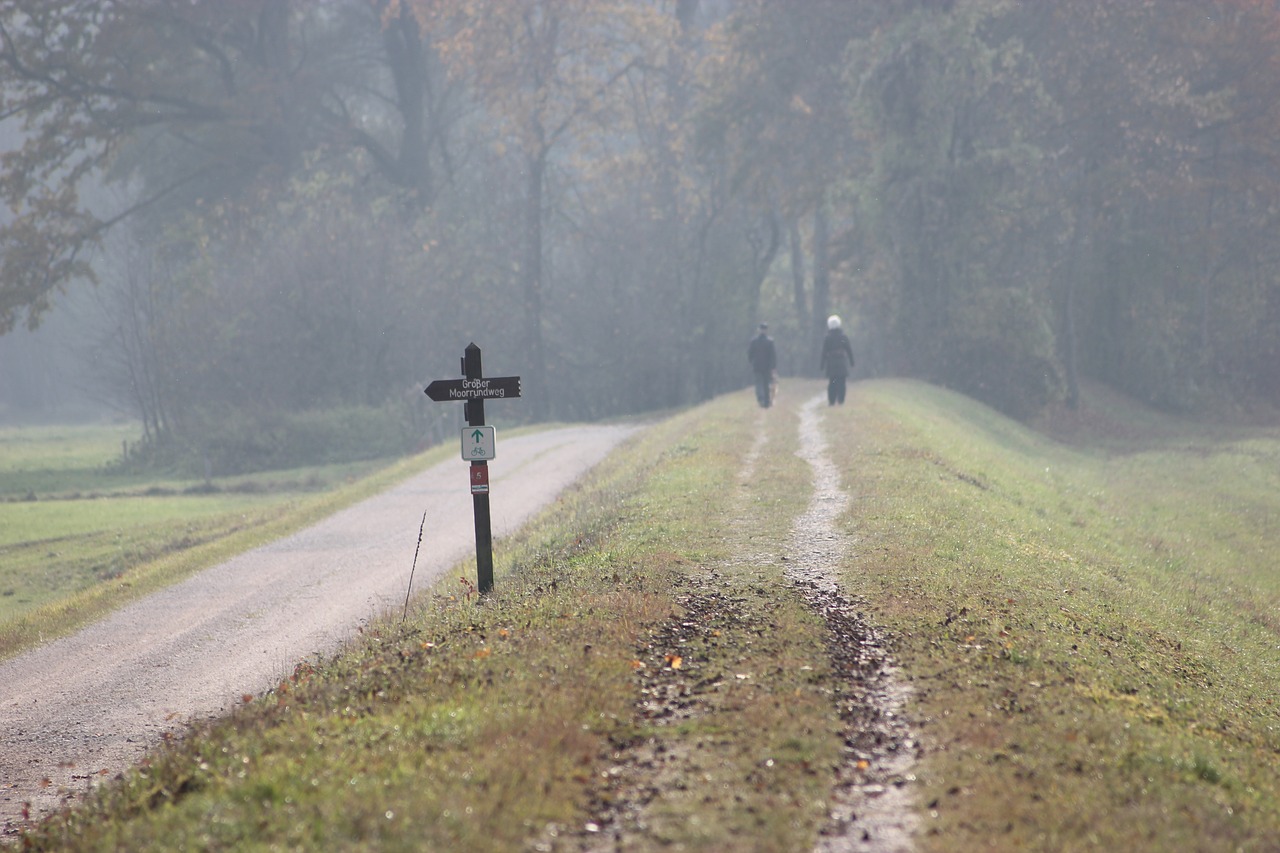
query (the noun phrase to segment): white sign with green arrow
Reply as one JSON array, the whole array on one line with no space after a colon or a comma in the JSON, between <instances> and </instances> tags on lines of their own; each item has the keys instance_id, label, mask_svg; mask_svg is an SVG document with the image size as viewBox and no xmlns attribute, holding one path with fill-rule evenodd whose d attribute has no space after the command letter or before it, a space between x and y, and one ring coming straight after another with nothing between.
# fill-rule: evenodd
<instances>
[{"instance_id":1,"label":"white sign with green arrow","mask_svg":"<svg viewBox=\"0 0 1280 853\"><path fill-rule=\"evenodd\" d=\"M478 461L487 461L496 458L496 435L494 426L483 425L464 427L461 432L461 456L463 460Z\"/></svg>"}]
</instances>

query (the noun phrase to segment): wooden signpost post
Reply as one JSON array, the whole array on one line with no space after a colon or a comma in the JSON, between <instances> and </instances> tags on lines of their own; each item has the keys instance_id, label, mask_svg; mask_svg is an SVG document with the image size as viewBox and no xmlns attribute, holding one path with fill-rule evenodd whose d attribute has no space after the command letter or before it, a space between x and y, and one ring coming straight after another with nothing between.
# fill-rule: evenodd
<instances>
[{"instance_id":1,"label":"wooden signpost post","mask_svg":"<svg viewBox=\"0 0 1280 853\"><path fill-rule=\"evenodd\" d=\"M484 403L485 399L506 399L520 397L520 377L483 377L480 347L471 342L465 349L462 361L462 379L434 380L424 390L432 401L463 401L467 425L461 434L462 458L470 461L470 481L475 521L478 591L483 594L493 589L492 537L490 520L488 460L496 457L496 437L492 426L485 426Z\"/></svg>"}]
</instances>

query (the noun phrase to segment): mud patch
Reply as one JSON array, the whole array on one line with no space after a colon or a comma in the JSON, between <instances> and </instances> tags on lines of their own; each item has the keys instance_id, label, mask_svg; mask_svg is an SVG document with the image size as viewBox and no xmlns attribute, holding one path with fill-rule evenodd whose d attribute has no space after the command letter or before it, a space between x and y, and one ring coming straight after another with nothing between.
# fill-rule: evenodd
<instances>
[{"instance_id":1,"label":"mud patch","mask_svg":"<svg viewBox=\"0 0 1280 853\"><path fill-rule=\"evenodd\" d=\"M910 786L915 778L911 770L921 750L903 711L910 692L898 677L883 636L868 624L850 601L808 580L797 580L811 606L822 615L828 628L827 648L837 675L836 691L846 758L836 774L829 819L814 851L863 851L885 853L911 850L917 823Z\"/></svg>"},{"instance_id":2,"label":"mud patch","mask_svg":"<svg viewBox=\"0 0 1280 853\"><path fill-rule=\"evenodd\" d=\"M764 630L749 614L742 597L717 590L722 584L719 574L711 572L685 581L685 588L676 598L684 610L680 617L652 629L636 660L638 695L635 707L636 723L649 734L614 740L608 760L592 793L591 820L582 830L562 835L558 842L548 838L534 847L540 850L561 850L567 842L575 850L606 851L622 849L623 840L654 835L646 816L647 808L667 791L682 791L692 784L687 749L679 739L665 737L663 732L713 712L708 695L722 688L726 673L708 664L704 649L718 636L742 630ZM762 588L756 594L768 594Z\"/></svg>"},{"instance_id":3,"label":"mud patch","mask_svg":"<svg viewBox=\"0 0 1280 853\"><path fill-rule=\"evenodd\" d=\"M912 800L913 766L921 748L903 712L911 690L898 674L888 650L887 638L873 627L841 589L835 574L850 546L837 524L850 499L840 486L839 470L831 461L817 414L825 398L818 396L801 406L798 455L812 466L815 488L809 507L796 521L788 549L787 575L828 626L827 649L838 676L837 698L847 759L838 770L832 796L833 808L815 850L830 853L837 851L865 851L886 853L911 850L918 823Z\"/></svg>"},{"instance_id":4,"label":"mud patch","mask_svg":"<svg viewBox=\"0 0 1280 853\"><path fill-rule=\"evenodd\" d=\"M832 666L831 690L839 717L845 756L832 779L829 815L814 850L886 853L910 850L917 825L912 796L912 767L921 749L902 710L910 693L893 666L886 637L874 629L837 582L836 573L850 546L836 523L848 503L819 427L817 409L821 396L800 408L800 454L814 469L814 490L808 509L796 520L785 549L785 574L793 590L826 624L825 647ZM691 785L689 747L662 732L715 713L714 694L731 675L714 666L701 654L718 636L768 630L744 595L777 596L777 590L750 585L732 591L715 569L685 578L677 599L683 610L680 616L653 629L637 652L635 727L648 734L616 739L593 789L589 822L582 828L542 838L536 849L602 851L630 848L641 837L662 845L645 815L666 792ZM763 421L738 477L748 489L764 442ZM776 560L775 553L737 553L731 562L747 565Z\"/></svg>"}]
</instances>

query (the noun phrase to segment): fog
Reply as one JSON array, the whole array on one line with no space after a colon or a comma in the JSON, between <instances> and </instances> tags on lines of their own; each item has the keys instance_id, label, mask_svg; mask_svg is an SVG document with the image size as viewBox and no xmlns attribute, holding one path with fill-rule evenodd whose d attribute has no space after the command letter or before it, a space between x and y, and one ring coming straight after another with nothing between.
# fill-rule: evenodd
<instances>
[{"instance_id":1,"label":"fog","mask_svg":"<svg viewBox=\"0 0 1280 853\"><path fill-rule=\"evenodd\" d=\"M73 0L0 3L4 157L0 188L8 207L0 235L0 420L25 422L124 414L140 423L139 458L180 465L211 458L220 473L338 455L399 453L445 437L459 413L424 399L426 382L456 376L465 345L480 344L487 374L522 376L523 397L490 413L508 422L592 419L683 407L751 384L746 348L758 322L768 321L784 376L814 376L827 315L842 315L858 360L854 377L909 376L953 387L1020 419L1079 403L1081 383L1099 381L1169 412L1272 408L1280 397L1280 294L1277 278L1277 12L1247 3L972 2L487 0L477 3L266 0L169 6L124 2L90 14Z\"/></svg>"}]
</instances>

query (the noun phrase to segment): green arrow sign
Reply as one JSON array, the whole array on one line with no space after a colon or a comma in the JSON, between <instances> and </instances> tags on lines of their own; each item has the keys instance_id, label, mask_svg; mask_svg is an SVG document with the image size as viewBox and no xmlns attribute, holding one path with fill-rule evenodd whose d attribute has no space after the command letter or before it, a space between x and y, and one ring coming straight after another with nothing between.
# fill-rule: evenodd
<instances>
[{"instance_id":1,"label":"green arrow sign","mask_svg":"<svg viewBox=\"0 0 1280 853\"><path fill-rule=\"evenodd\" d=\"M493 426L484 425L476 427L467 426L461 430L461 455L464 460L475 461L487 461L496 458L496 432Z\"/></svg>"}]
</instances>

